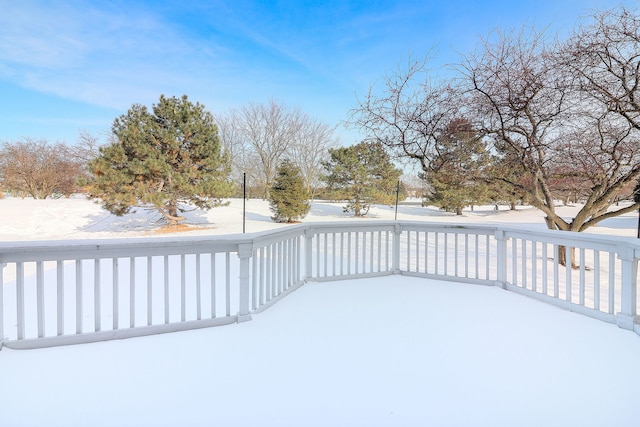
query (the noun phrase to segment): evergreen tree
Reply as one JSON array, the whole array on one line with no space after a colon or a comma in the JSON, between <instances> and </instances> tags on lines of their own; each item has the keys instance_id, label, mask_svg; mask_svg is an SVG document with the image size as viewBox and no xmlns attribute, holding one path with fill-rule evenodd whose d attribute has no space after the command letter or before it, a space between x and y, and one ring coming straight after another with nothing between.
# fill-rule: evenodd
<instances>
[{"instance_id":1,"label":"evergreen tree","mask_svg":"<svg viewBox=\"0 0 640 427\"><path fill-rule=\"evenodd\" d=\"M90 162L88 166L93 178L87 184L89 197L101 199L105 209L117 215L129 213L134 206L145 206L155 208L172 226L185 219L179 215L185 209L180 205L191 204L206 210L220 203L220 198L230 196L233 185L227 180L230 170L228 157L222 151L217 128L213 121L213 117L200 103L192 104L185 95L179 99L175 97L167 98L162 95L158 104L153 105L151 112L144 106L134 104L127 114L117 118L112 127L114 143L100 149L100 155Z\"/></svg>"},{"instance_id":2,"label":"evergreen tree","mask_svg":"<svg viewBox=\"0 0 640 427\"><path fill-rule=\"evenodd\" d=\"M430 193L427 197L427 202L447 211L451 211L461 216L463 207L470 205L484 203L489 200L489 189L485 180L481 179L483 171L487 166L491 159L486 147L479 133L474 130L467 119L452 119L438 138L435 145L436 155L431 163L425 176L431 187Z\"/></svg>"},{"instance_id":3,"label":"evergreen tree","mask_svg":"<svg viewBox=\"0 0 640 427\"><path fill-rule=\"evenodd\" d=\"M286 159L278 166L276 177L270 189L269 198L271 211L275 214L272 218L274 221L291 223L303 217L309 212L310 208L309 199L310 195L299 167L295 166L290 160Z\"/></svg>"},{"instance_id":4,"label":"evergreen tree","mask_svg":"<svg viewBox=\"0 0 640 427\"><path fill-rule=\"evenodd\" d=\"M506 144L502 144L498 141L494 141L493 145L497 155L493 157L490 165L487 169L485 174L489 183L491 200L496 203L501 202L505 202L509 204L511 210L515 210L518 202L524 203L528 201L529 197L525 188L532 180L527 171L522 165L518 153Z\"/></svg>"},{"instance_id":5,"label":"evergreen tree","mask_svg":"<svg viewBox=\"0 0 640 427\"><path fill-rule=\"evenodd\" d=\"M355 146L329 149L330 159L323 164L328 174L323 178L332 194L337 198L348 201L344 208L345 212L353 211L356 216L363 216L368 213L371 203L393 204L395 200L397 183L401 173L392 163L382 144L361 142Z\"/></svg>"}]
</instances>

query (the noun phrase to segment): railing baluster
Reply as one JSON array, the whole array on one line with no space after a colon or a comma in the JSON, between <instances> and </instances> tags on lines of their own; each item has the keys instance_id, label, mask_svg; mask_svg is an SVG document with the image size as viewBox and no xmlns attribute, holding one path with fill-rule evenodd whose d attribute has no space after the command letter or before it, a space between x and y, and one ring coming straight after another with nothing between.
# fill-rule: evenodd
<instances>
[{"instance_id":1,"label":"railing baluster","mask_svg":"<svg viewBox=\"0 0 640 427\"><path fill-rule=\"evenodd\" d=\"M411 241L411 232L407 230L406 235L406 270L410 272L411 270L411 257L410 253ZM400 265L400 269L402 269L402 265Z\"/></svg>"},{"instance_id":2,"label":"railing baluster","mask_svg":"<svg viewBox=\"0 0 640 427\"><path fill-rule=\"evenodd\" d=\"M444 237L444 275L448 275L449 269L448 261L449 251L449 238L450 236L448 232L444 232L446 233L443 233Z\"/></svg>"},{"instance_id":3,"label":"railing baluster","mask_svg":"<svg viewBox=\"0 0 640 427\"><path fill-rule=\"evenodd\" d=\"M485 236L485 243L486 247L485 252L485 261L486 265L485 266L485 280L489 280L490 278L490 258L491 254L490 247L490 240L489 236Z\"/></svg>"},{"instance_id":4,"label":"railing baluster","mask_svg":"<svg viewBox=\"0 0 640 427\"><path fill-rule=\"evenodd\" d=\"M292 260L292 264L291 268L290 277L291 285L298 283L298 264L300 251L298 245L300 237L296 236L291 239L290 250L290 256ZM335 274L335 264L334 266L334 276ZM334 236L334 245L335 243L335 234ZM335 263L335 255L334 257L334 265Z\"/></svg>"},{"instance_id":5,"label":"railing baluster","mask_svg":"<svg viewBox=\"0 0 640 427\"><path fill-rule=\"evenodd\" d=\"M370 230L370 240L369 238L370 243L369 244L370 260L369 272L373 272L375 271L374 266L374 232Z\"/></svg>"},{"instance_id":6,"label":"railing baluster","mask_svg":"<svg viewBox=\"0 0 640 427\"><path fill-rule=\"evenodd\" d=\"M355 234L356 246L355 244L356 248L355 263L356 261L355 269L356 271L355 272L357 275L360 271L359 260L360 262L358 251L360 245L358 245L358 237L360 236L360 232L356 230Z\"/></svg>"},{"instance_id":7,"label":"railing baluster","mask_svg":"<svg viewBox=\"0 0 640 427\"><path fill-rule=\"evenodd\" d=\"M288 241L284 240L281 244L281 259L280 264L282 272L282 275L280 287L280 293L284 292L288 286L287 281L288 259L287 255L288 251Z\"/></svg>"},{"instance_id":8,"label":"railing baluster","mask_svg":"<svg viewBox=\"0 0 640 427\"><path fill-rule=\"evenodd\" d=\"M180 255L180 317L183 322L186 320L186 272L185 270L186 256L184 253Z\"/></svg>"},{"instance_id":9,"label":"railing baluster","mask_svg":"<svg viewBox=\"0 0 640 427\"><path fill-rule=\"evenodd\" d=\"M44 337L45 333L45 320L44 297L44 270L43 261L37 261L36 266L36 287L37 321L37 330L38 338Z\"/></svg>"},{"instance_id":10,"label":"railing baluster","mask_svg":"<svg viewBox=\"0 0 640 427\"><path fill-rule=\"evenodd\" d=\"M153 280L153 262L152 264L153 259L151 256L147 256L147 308L147 324L148 326L152 324L153 304L153 286L152 288Z\"/></svg>"},{"instance_id":11,"label":"railing baluster","mask_svg":"<svg viewBox=\"0 0 640 427\"><path fill-rule=\"evenodd\" d=\"M164 321L167 325L170 321L170 302L169 279L169 256L165 254L164 259L164 266L163 264L164 270Z\"/></svg>"},{"instance_id":12,"label":"railing baluster","mask_svg":"<svg viewBox=\"0 0 640 427\"><path fill-rule=\"evenodd\" d=\"M94 331L101 331L101 277L100 259L94 259Z\"/></svg>"},{"instance_id":13,"label":"railing baluster","mask_svg":"<svg viewBox=\"0 0 640 427\"><path fill-rule=\"evenodd\" d=\"M320 245L320 233L316 233L315 237L316 249L316 273L317 277L322 277L321 270L321 261L320 256L321 252Z\"/></svg>"},{"instance_id":14,"label":"railing baluster","mask_svg":"<svg viewBox=\"0 0 640 427\"><path fill-rule=\"evenodd\" d=\"M332 235L332 273L331 271L332 276L335 276L336 274L337 252L336 237L336 232L333 232Z\"/></svg>"},{"instance_id":15,"label":"railing baluster","mask_svg":"<svg viewBox=\"0 0 640 427\"><path fill-rule=\"evenodd\" d=\"M328 277L329 273L327 261L329 244L328 242L329 238L329 233L324 233L324 244L322 254L323 254L322 259L322 260L324 264L324 277Z\"/></svg>"},{"instance_id":16,"label":"railing baluster","mask_svg":"<svg viewBox=\"0 0 640 427\"><path fill-rule=\"evenodd\" d=\"M609 290L609 302L608 313L615 314L615 288L616 284L615 279L615 255L613 252L609 252L609 276L608 280Z\"/></svg>"},{"instance_id":17,"label":"railing baluster","mask_svg":"<svg viewBox=\"0 0 640 427\"><path fill-rule=\"evenodd\" d=\"M580 269L579 292L579 304L584 306L585 302L585 249L580 247Z\"/></svg>"},{"instance_id":18,"label":"railing baluster","mask_svg":"<svg viewBox=\"0 0 640 427\"><path fill-rule=\"evenodd\" d=\"M553 294L554 298L559 298L559 254L560 246L556 244L553 245L554 255L553 259L554 263L554 285Z\"/></svg>"},{"instance_id":19,"label":"railing baluster","mask_svg":"<svg viewBox=\"0 0 640 427\"><path fill-rule=\"evenodd\" d=\"M254 249L252 256L252 278L251 276L252 282L252 310L256 310L258 306L258 281L257 277L258 257L258 249Z\"/></svg>"},{"instance_id":20,"label":"railing baluster","mask_svg":"<svg viewBox=\"0 0 640 427\"><path fill-rule=\"evenodd\" d=\"M547 250L548 244L543 242L542 247L542 293L547 296L548 288L548 259Z\"/></svg>"},{"instance_id":21,"label":"railing baluster","mask_svg":"<svg viewBox=\"0 0 640 427\"><path fill-rule=\"evenodd\" d=\"M527 242L526 238L521 240L522 246L522 252L520 255L520 267L522 270L522 288L526 290L528 286L527 275Z\"/></svg>"},{"instance_id":22,"label":"railing baluster","mask_svg":"<svg viewBox=\"0 0 640 427\"><path fill-rule=\"evenodd\" d=\"M58 260L56 264L57 297L56 308L57 335L60 336L64 334L64 312L65 308L64 299L64 263L62 260ZM3 307L2 300L2 283L0 278L0 307ZM0 340L3 338L1 325L2 321L2 317L0 314ZM0 265L0 275L2 269Z\"/></svg>"},{"instance_id":23,"label":"railing baluster","mask_svg":"<svg viewBox=\"0 0 640 427\"><path fill-rule=\"evenodd\" d=\"M441 261L443 258L443 244L444 238L443 240L444 233L439 232L435 232L435 274L438 275L443 274L441 271Z\"/></svg>"},{"instance_id":24,"label":"railing baluster","mask_svg":"<svg viewBox=\"0 0 640 427\"><path fill-rule=\"evenodd\" d=\"M565 249L565 270L566 276L565 281L566 279L565 286L565 297L566 301L571 302L572 300L572 261L571 252L572 248L566 244Z\"/></svg>"},{"instance_id":25,"label":"railing baluster","mask_svg":"<svg viewBox=\"0 0 640 427\"><path fill-rule=\"evenodd\" d=\"M464 277L467 278L469 277L469 236L466 232L464 235L464 271L465 269ZM476 245L475 257L477 260L478 256L477 247Z\"/></svg>"},{"instance_id":26,"label":"railing baluster","mask_svg":"<svg viewBox=\"0 0 640 427\"><path fill-rule=\"evenodd\" d=\"M231 316L231 291L230 268L230 253L226 251L225 266L226 273L225 282L226 286L225 290L226 294L226 316Z\"/></svg>"},{"instance_id":27,"label":"railing baluster","mask_svg":"<svg viewBox=\"0 0 640 427\"><path fill-rule=\"evenodd\" d=\"M119 277L118 264L119 266L118 258L113 258L112 262L113 264L113 277L112 314L112 329L117 330L119 326Z\"/></svg>"},{"instance_id":28,"label":"railing baluster","mask_svg":"<svg viewBox=\"0 0 640 427\"><path fill-rule=\"evenodd\" d=\"M531 243L532 275L531 273L532 281L532 289L534 292L538 292L538 278L537 276L538 272L537 263L538 265L537 248L537 242L532 240Z\"/></svg>"},{"instance_id":29,"label":"railing baluster","mask_svg":"<svg viewBox=\"0 0 640 427\"><path fill-rule=\"evenodd\" d=\"M130 316L129 314L130 322L130 328L135 327L136 297L136 258L131 257L129 258L130 266L129 282L130 300Z\"/></svg>"},{"instance_id":30,"label":"railing baluster","mask_svg":"<svg viewBox=\"0 0 640 427\"><path fill-rule=\"evenodd\" d=\"M273 264L272 255L272 246L271 244L267 246L267 258L266 262L267 264L265 277L266 275L266 302L270 301L272 296L271 290L272 282L272 278L271 269Z\"/></svg>"},{"instance_id":31,"label":"railing baluster","mask_svg":"<svg viewBox=\"0 0 640 427\"><path fill-rule=\"evenodd\" d=\"M352 248L352 236L351 238L352 233L349 231L347 234L347 274L351 274L351 264L352 254L351 256Z\"/></svg>"},{"instance_id":32,"label":"railing baluster","mask_svg":"<svg viewBox=\"0 0 640 427\"><path fill-rule=\"evenodd\" d=\"M284 242L278 242L278 278L276 290L276 296L282 294L282 289L284 285L284 262L285 264L284 257ZM325 244L325 262L327 262L329 255L328 248Z\"/></svg>"},{"instance_id":33,"label":"railing baluster","mask_svg":"<svg viewBox=\"0 0 640 427\"><path fill-rule=\"evenodd\" d=\"M508 246L507 238L504 231L500 230L496 230L494 234L496 241L496 254L497 266L496 281L498 285L504 288L508 280L507 275L507 244Z\"/></svg>"},{"instance_id":34,"label":"railing baluster","mask_svg":"<svg viewBox=\"0 0 640 427\"><path fill-rule=\"evenodd\" d=\"M216 265L216 253L212 252L210 255L210 317L212 319L217 317L217 288Z\"/></svg>"},{"instance_id":35,"label":"railing baluster","mask_svg":"<svg viewBox=\"0 0 640 427\"><path fill-rule=\"evenodd\" d=\"M459 234L457 233L453 233L454 241L454 276L459 278Z\"/></svg>"},{"instance_id":36,"label":"railing baluster","mask_svg":"<svg viewBox=\"0 0 640 427\"><path fill-rule=\"evenodd\" d=\"M197 320L201 320L202 316L201 285L201 258L202 254L195 254L195 260L196 264L195 266L196 270L195 273L196 295L196 316Z\"/></svg>"},{"instance_id":37,"label":"railing baluster","mask_svg":"<svg viewBox=\"0 0 640 427\"><path fill-rule=\"evenodd\" d=\"M24 300L24 266L23 262L16 262L16 297L17 329L17 339L20 340L25 338L25 323Z\"/></svg>"},{"instance_id":38,"label":"railing baluster","mask_svg":"<svg viewBox=\"0 0 640 427\"><path fill-rule=\"evenodd\" d=\"M340 275L344 275L344 257L345 259L344 250L344 240L345 236L343 231L340 234Z\"/></svg>"},{"instance_id":39,"label":"railing baluster","mask_svg":"<svg viewBox=\"0 0 640 427\"><path fill-rule=\"evenodd\" d=\"M518 258L517 243L518 239L514 238L511 240L512 246L512 252L511 256L512 266L512 278L511 283L516 286L519 286L518 281L518 269L517 262Z\"/></svg>"},{"instance_id":40,"label":"railing baluster","mask_svg":"<svg viewBox=\"0 0 640 427\"><path fill-rule=\"evenodd\" d=\"M430 254L429 247L429 231L425 231L425 242L424 246L425 260L425 273L429 273L429 252Z\"/></svg>"},{"instance_id":41,"label":"railing baluster","mask_svg":"<svg viewBox=\"0 0 640 427\"><path fill-rule=\"evenodd\" d=\"M83 278L82 259L75 260L76 272L75 284L76 286L76 334L81 334L83 329Z\"/></svg>"},{"instance_id":42,"label":"railing baluster","mask_svg":"<svg viewBox=\"0 0 640 427\"><path fill-rule=\"evenodd\" d=\"M268 282L268 273L265 269L265 264L266 252L267 248L263 246L260 250L260 285L259 283L260 289L260 293L259 298L260 306L266 302L265 289L266 288L265 277Z\"/></svg>"},{"instance_id":43,"label":"railing baluster","mask_svg":"<svg viewBox=\"0 0 640 427\"><path fill-rule=\"evenodd\" d=\"M600 302L600 277L601 273L600 266L600 251L595 249L594 254L594 309L601 311Z\"/></svg>"}]
</instances>

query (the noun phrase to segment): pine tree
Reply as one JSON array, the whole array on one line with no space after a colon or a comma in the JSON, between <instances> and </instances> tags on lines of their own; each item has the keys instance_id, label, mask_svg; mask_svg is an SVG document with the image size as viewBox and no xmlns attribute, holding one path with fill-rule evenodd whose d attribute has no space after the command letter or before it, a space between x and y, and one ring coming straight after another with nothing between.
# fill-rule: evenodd
<instances>
[{"instance_id":1,"label":"pine tree","mask_svg":"<svg viewBox=\"0 0 640 427\"><path fill-rule=\"evenodd\" d=\"M447 211L451 211L461 216L463 207L470 205L484 203L489 200L489 190L485 181L481 178L483 169L489 164L490 156L478 132L473 129L470 122L465 119L453 119L447 126L437 140L435 149L437 153L426 174L426 178L432 188L427 198L427 202Z\"/></svg>"},{"instance_id":2,"label":"pine tree","mask_svg":"<svg viewBox=\"0 0 640 427\"><path fill-rule=\"evenodd\" d=\"M230 196L233 187L227 178L230 172L229 159L222 151L213 117L200 103L192 104L185 95L180 99L173 97L167 98L162 95L158 104L153 105L151 112L144 106L134 104L127 114L117 118L112 127L114 142L100 150L100 155L87 164L93 177L87 185L89 197L100 199L105 209L117 215L124 215L137 206L154 207L172 226L185 219L179 215L184 209L183 204L190 204L207 210L219 203L221 198Z\"/></svg>"},{"instance_id":3,"label":"pine tree","mask_svg":"<svg viewBox=\"0 0 640 427\"><path fill-rule=\"evenodd\" d=\"M490 166L487 169L486 174L489 184L491 201L497 202L505 202L509 204L511 210L515 210L518 202L524 203L528 201L529 196L526 190L527 185L532 181L530 174L522 165L519 154L508 145L495 140L494 147L496 154L492 159Z\"/></svg>"},{"instance_id":4,"label":"pine tree","mask_svg":"<svg viewBox=\"0 0 640 427\"><path fill-rule=\"evenodd\" d=\"M323 164L328 173L323 179L327 184L330 191L336 198L347 200L347 204L344 208L345 212L353 211L356 216L363 216L367 214L371 204L376 203L392 204L395 200L397 183L401 173L392 163L382 144L362 142L354 146L330 149L330 160Z\"/></svg>"},{"instance_id":5,"label":"pine tree","mask_svg":"<svg viewBox=\"0 0 640 427\"><path fill-rule=\"evenodd\" d=\"M310 209L309 199L310 195L299 167L295 166L290 160L286 159L278 166L276 177L270 189L270 209L274 213L273 220L279 222L286 222L291 223L306 216Z\"/></svg>"}]
</instances>

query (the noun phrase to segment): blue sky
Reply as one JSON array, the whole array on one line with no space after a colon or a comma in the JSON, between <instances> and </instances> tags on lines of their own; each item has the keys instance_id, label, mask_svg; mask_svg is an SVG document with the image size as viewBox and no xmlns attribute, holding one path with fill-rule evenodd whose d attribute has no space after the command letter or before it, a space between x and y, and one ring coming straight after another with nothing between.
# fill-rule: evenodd
<instances>
[{"instance_id":1,"label":"blue sky","mask_svg":"<svg viewBox=\"0 0 640 427\"><path fill-rule=\"evenodd\" d=\"M411 55L419 57L433 50L432 68L459 61L459 54L472 52L480 37L495 29L533 25L552 33L567 34L580 18L591 14L594 9L608 9L621 3L636 8L640 1L587 0L487 1L460 0L418 1L317 1L181 0L115 1L0 0L0 142L32 138L75 143L81 129L99 136L107 133L114 119L135 103L151 105L163 94L170 96L187 94L191 100L204 104L215 116L250 102L263 103L272 98L290 107L296 107L331 126L338 125L337 132L345 146L357 143L361 135L352 130L345 130L341 124L356 103L356 95L361 95Z\"/></svg>"}]
</instances>

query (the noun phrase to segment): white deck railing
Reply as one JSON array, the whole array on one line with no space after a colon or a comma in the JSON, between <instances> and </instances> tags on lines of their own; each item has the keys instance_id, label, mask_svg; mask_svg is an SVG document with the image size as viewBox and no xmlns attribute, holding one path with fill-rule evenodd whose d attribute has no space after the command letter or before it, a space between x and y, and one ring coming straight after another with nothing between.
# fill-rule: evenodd
<instances>
[{"instance_id":1,"label":"white deck railing","mask_svg":"<svg viewBox=\"0 0 640 427\"><path fill-rule=\"evenodd\" d=\"M80 241L16 242L0 243L0 347L32 348L107 340L220 325L249 319L309 280L324 281L399 274L461 282L500 286L640 333L637 285L640 245L636 239L564 232L532 231L485 226L455 226L422 222L363 221L359 222L304 224L262 233L226 236ZM574 261L572 268L565 268L558 259L561 252Z\"/></svg>"}]
</instances>

